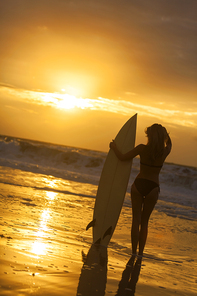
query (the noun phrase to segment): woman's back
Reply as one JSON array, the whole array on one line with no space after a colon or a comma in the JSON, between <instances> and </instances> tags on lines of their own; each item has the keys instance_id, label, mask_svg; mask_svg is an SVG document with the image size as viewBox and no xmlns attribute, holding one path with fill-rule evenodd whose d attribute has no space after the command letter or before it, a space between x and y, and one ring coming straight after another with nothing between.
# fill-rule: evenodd
<instances>
[{"instance_id":1,"label":"woman's back","mask_svg":"<svg viewBox=\"0 0 197 296\"><path fill-rule=\"evenodd\" d=\"M154 182L159 183L159 174L165 160L168 154L168 150L166 146L165 148L162 155L153 161L151 157L151 150L149 146L150 145L145 145L141 144L140 160L140 172L137 177L138 178L143 178L154 181Z\"/></svg>"}]
</instances>

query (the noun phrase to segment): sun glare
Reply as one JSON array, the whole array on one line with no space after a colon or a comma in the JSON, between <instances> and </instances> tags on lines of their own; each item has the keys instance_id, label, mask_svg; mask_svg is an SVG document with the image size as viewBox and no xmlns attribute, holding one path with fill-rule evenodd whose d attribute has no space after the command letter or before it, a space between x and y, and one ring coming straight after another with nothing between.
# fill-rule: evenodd
<instances>
[{"instance_id":1,"label":"sun glare","mask_svg":"<svg viewBox=\"0 0 197 296\"><path fill-rule=\"evenodd\" d=\"M57 104L57 107L61 109L71 109L77 107L82 109L93 106L86 100L81 98L77 98L73 95L66 94L62 94Z\"/></svg>"},{"instance_id":2,"label":"sun glare","mask_svg":"<svg viewBox=\"0 0 197 296\"><path fill-rule=\"evenodd\" d=\"M62 95L61 101L60 99L57 105L58 108L63 109L71 109L77 106L77 101L76 97L71 95L66 94Z\"/></svg>"},{"instance_id":3,"label":"sun glare","mask_svg":"<svg viewBox=\"0 0 197 296\"><path fill-rule=\"evenodd\" d=\"M55 107L61 109L66 109L81 108L81 109L93 107L93 105L91 104L89 99L77 98L76 96L65 93L61 94L62 93L42 93L42 97L41 98L43 102L51 104ZM63 89L62 90L63 92Z\"/></svg>"},{"instance_id":4,"label":"sun glare","mask_svg":"<svg viewBox=\"0 0 197 296\"><path fill-rule=\"evenodd\" d=\"M35 241L32 245L32 252L36 255L46 255L46 246L44 242L40 241Z\"/></svg>"},{"instance_id":5,"label":"sun glare","mask_svg":"<svg viewBox=\"0 0 197 296\"><path fill-rule=\"evenodd\" d=\"M50 192L46 192L46 195L49 201L51 201L55 199L55 197L57 194L58 193L54 192L48 191Z\"/></svg>"}]
</instances>

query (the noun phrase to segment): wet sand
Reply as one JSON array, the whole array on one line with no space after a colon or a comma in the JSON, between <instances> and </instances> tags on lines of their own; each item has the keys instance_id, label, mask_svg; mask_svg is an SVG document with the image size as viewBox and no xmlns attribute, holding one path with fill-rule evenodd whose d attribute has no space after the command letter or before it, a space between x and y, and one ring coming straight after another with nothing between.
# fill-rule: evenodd
<instances>
[{"instance_id":1,"label":"wet sand","mask_svg":"<svg viewBox=\"0 0 197 296\"><path fill-rule=\"evenodd\" d=\"M41 190L36 190L30 187L15 186L7 184L0 184L0 191L1 196L0 203L1 208L0 219L0 260L1 264L0 275L0 295L64 295L71 296L76 295L81 296L111 295L162 296L172 295L187 296L194 296L197 292L197 271L196 233L187 231L195 228L196 222L166 216L164 213L154 212L150 221L149 234L144 258L141 263L127 264L131 256L130 230L131 220L131 208L127 207L123 208L117 227L108 248L92 246L91 230L85 231L86 225L91 221L94 204L94 199L71 194ZM80 191L85 193L84 188Z\"/></svg>"}]
</instances>

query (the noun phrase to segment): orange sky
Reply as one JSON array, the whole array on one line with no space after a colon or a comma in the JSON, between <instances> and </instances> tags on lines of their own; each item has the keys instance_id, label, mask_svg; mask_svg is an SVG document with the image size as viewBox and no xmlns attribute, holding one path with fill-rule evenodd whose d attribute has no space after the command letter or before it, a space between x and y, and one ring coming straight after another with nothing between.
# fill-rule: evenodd
<instances>
[{"instance_id":1,"label":"orange sky","mask_svg":"<svg viewBox=\"0 0 197 296\"><path fill-rule=\"evenodd\" d=\"M1 42L0 57L0 106L1 110L0 127L0 134L15 136L92 149L107 151L109 142L128 119L137 112L138 116L138 124L136 144L146 141L144 134L145 127L155 122L161 123L170 131L173 142L173 150L167 161L185 165L197 166L197 137L196 133L197 125L197 53L197 2L192 0L168 0L164 1L152 0L148 1L144 0L76 1L52 0L1 0L0 37Z\"/></svg>"}]
</instances>

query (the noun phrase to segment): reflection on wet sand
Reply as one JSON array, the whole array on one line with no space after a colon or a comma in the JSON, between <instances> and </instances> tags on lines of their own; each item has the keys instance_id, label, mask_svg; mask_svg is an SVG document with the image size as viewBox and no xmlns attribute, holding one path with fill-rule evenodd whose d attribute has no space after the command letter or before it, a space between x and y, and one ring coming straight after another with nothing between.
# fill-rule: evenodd
<instances>
[{"instance_id":1,"label":"reflection on wet sand","mask_svg":"<svg viewBox=\"0 0 197 296\"><path fill-rule=\"evenodd\" d=\"M32 244L31 253L32 253L36 256L45 255L47 254L47 247L49 250L49 247L47 243L45 238L47 237L50 232L48 225L51 219L51 209L49 208L43 208L43 209L40 216L39 227L37 231L35 236L36 236L35 240ZM48 192L47 190L46 195L46 201L48 205L48 206L52 204L57 194L58 193L52 192Z\"/></svg>"},{"instance_id":2,"label":"reflection on wet sand","mask_svg":"<svg viewBox=\"0 0 197 296\"><path fill-rule=\"evenodd\" d=\"M137 258L136 262L135 263L135 258L136 257L132 256L127 263L124 271L123 271L121 280L119 283L119 287L117 292L115 296L131 296L135 295L136 284L137 284L141 268L142 258Z\"/></svg>"},{"instance_id":3,"label":"reflection on wet sand","mask_svg":"<svg viewBox=\"0 0 197 296\"><path fill-rule=\"evenodd\" d=\"M77 296L104 296L105 292L106 285L107 279L107 263L108 259L107 248L103 246L93 244L89 250L88 254L86 256L83 252L82 255L82 259L84 263L82 268L77 291Z\"/></svg>"}]
</instances>

